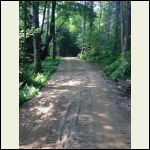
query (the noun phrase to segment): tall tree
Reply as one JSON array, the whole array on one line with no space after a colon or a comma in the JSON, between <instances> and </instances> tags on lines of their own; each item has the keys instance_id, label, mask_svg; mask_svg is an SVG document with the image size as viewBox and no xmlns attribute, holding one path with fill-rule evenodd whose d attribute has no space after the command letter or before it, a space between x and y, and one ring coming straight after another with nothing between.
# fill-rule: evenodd
<instances>
[{"instance_id":1,"label":"tall tree","mask_svg":"<svg viewBox=\"0 0 150 150\"><path fill-rule=\"evenodd\" d=\"M124 24L123 11L123 1L120 1L120 23L121 33L120 31L121 35L120 33L121 43L121 51L123 51L124 39Z\"/></svg>"},{"instance_id":2,"label":"tall tree","mask_svg":"<svg viewBox=\"0 0 150 150\"><path fill-rule=\"evenodd\" d=\"M129 12L129 19L128 26L129 24L128 28L129 32L128 41L128 51L131 47L131 1L129 1L128 14Z\"/></svg>"},{"instance_id":3,"label":"tall tree","mask_svg":"<svg viewBox=\"0 0 150 150\"><path fill-rule=\"evenodd\" d=\"M123 38L127 40L125 40L126 42L126 46L125 44L124 50L125 52L129 50L130 48L130 43L131 29L131 1L127 1L127 8L126 19L127 17L126 22L126 27L125 38Z\"/></svg>"},{"instance_id":4,"label":"tall tree","mask_svg":"<svg viewBox=\"0 0 150 150\"><path fill-rule=\"evenodd\" d=\"M90 24L89 22L90 34L92 32L93 22L93 3L95 2L91 1L90 2Z\"/></svg>"},{"instance_id":5,"label":"tall tree","mask_svg":"<svg viewBox=\"0 0 150 150\"><path fill-rule=\"evenodd\" d=\"M110 25L111 21L110 23L111 15L111 3L112 2L108 1L108 9L107 20L107 24L106 28L107 32L107 40L109 40L110 29Z\"/></svg>"},{"instance_id":6,"label":"tall tree","mask_svg":"<svg viewBox=\"0 0 150 150\"><path fill-rule=\"evenodd\" d=\"M43 31L45 18L46 11L47 1L45 1L45 3L43 13L42 23L41 27L40 38L40 43L41 55L41 59L44 60L45 58L46 57L42 57L44 56L44 52L42 51L43 47L43 43L42 45L43 39Z\"/></svg>"},{"instance_id":7,"label":"tall tree","mask_svg":"<svg viewBox=\"0 0 150 150\"><path fill-rule=\"evenodd\" d=\"M49 18L50 14L49 16L50 12L50 3L48 1L47 8L47 22L46 35L46 41L48 39L49 27Z\"/></svg>"},{"instance_id":8,"label":"tall tree","mask_svg":"<svg viewBox=\"0 0 150 150\"><path fill-rule=\"evenodd\" d=\"M99 1L99 9L100 7L99 14L99 38L100 36L100 32L101 28L100 30L101 26L100 28L101 21L102 11L102 3L103 2Z\"/></svg>"},{"instance_id":9,"label":"tall tree","mask_svg":"<svg viewBox=\"0 0 150 150\"><path fill-rule=\"evenodd\" d=\"M127 2L127 8L126 15L125 28L124 40L123 51L124 53L128 51L130 38L129 35L130 37L130 10L131 4L130 3L132 2L128 1Z\"/></svg>"},{"instance_id":10,"label":"tall tree","mask_svg":"<svg viewBox=\"0 0 150 150\"><path fill-rule=\"evenodd\" d=\"M129 43L130 45L130 30L131 24L130 26L131 20L130 22L131 16L131 2L129 1L123 1L121 2L120 3L120 17L121 33L121 49L123 54L124 52L125 54L126 50L127 52L130 46ZM126 18L125 20L123 19ZM128 5L125 5L126 4Z\"/></svg>"},{"instance_id":11,"label":"tall tree","mask_svg":"<svg viewBox=\"0 0 150 150\"><path fill-rule=\"evenodd\" d=\"M119 33L119 19L120 5L120 1L116 1L115 4L115 18L114 23L115 21L114 26L115 36L114 34L115 38L114 36L114 45L113 50L114 54L118 49L118 47L119 43L118 45Z\"/></svg>"},{"instance_id":12,"label":"tall tree","mask_svg":"<svg viewBox=\"0 0 150 150\"><path fill-rule=\"evenodd\" d=\"M44 23L46 10L47 2L46 0L45 2L43 14L42 24L41 29L41 34L40 32L41 36L43 32Z\"/></svg>"},{"instance_id":13,"label":"tall tree","mask_svg":"<svg viewBox=\"0 0 150 150\"><path fill-rule=\"evenodd\" d=\"M40 38L40 34L36 32L33 34L33 38L34 54L34 69L35 73L37 73L41 71L41 67L40 52L40 42L39 44ZM39 28L39 1L33 1L33 26L35 30L38 28Z\"/></svg>"},{"instance_id":14,"label":"tall tree","mask_svg":"<svg viewBox=\"0 0 150 150\"><path fill-rule=\"evenodd\" d=\"M24 1L24 51L23 64L24 64L26 52L26 36L27 22L27 4L26 3L28 2Z\"/></svg>"},{"instance_id":15,"label":"tall tree","mask_svg":"<svg viewBox=\"0 0 150 150\"><path fill-rule=\"evenodd\" d=\"M44 61L45 57L49 56L48 55L48 50L49 44L52 38L51 34L49 37L49 30L50 26L49 28L50 24L49 22L50 18L49 20L50 12L50 2L47 2L47 18L46 22L47 20L46 33L45 42L45 46L43 50L42 60L43 59Z\"/></svg>"},{"instance_id":16,"label":"tall tree","mask_svg":"<svg viewBox=\"0 0 150 150\"><path fill-rule=\"evenodd\" d=\"M56 55L56 42L55 29L55 11L56 5L56 1L52 1L52 9L51 22L50 33L53 37L53 59L55 59Z\"/></svg>"},{"instance_id":17,"label":"tall tree","mask_svg":"<svg viewBox=\"0 0 150 150\"><path fill-rule=\"evenodd\" d=\"M84 49L84 45L83 47L85 35L86 27L86 9L85 11L86 6L86 2L85 0L83 4L84 6L82 12L82 33L83 41L82 48L82 52Z\"/></svg>"},{"instance_id":18,"label":"tall tree","mask_svg":"<svg viewBox=\"0 0 150 150\"><path fill-rule=\"evenodd\" d=\"M48 54L48 48L51 41L53 40L53 44L54 43L56 43L55 40L55 36L54 38L52 37L56 35L54 35L55 31L55 15L56 1L52 1L52 5L51 16L50 31L50 35L47 37L45 46L44 51L44 55L45 53L44 57L46 57ZM55 54L55 50L53 51L54 53L52 54ZM48 34L48 29L47 31L47 36ZM55 44L54 44L54 48L55 48Z\"/></svg>"},{"instance_id":19,"label":"tall tree","mask_svg":"<svg viewBox=\"0 0 150 150\"><path fill-rule=\"evenodd\" d=\"M86 6L86 2L85 0L83 4L84 6L82 12L82 35L84 36L85 35L86 25L86 9L85 11Z\"/></svg>"}]
</instances>

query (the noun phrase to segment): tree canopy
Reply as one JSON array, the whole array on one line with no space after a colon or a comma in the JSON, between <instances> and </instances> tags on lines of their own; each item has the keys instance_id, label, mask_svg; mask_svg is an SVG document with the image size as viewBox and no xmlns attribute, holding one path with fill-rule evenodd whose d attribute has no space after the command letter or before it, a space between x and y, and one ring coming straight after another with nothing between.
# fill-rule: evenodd
<instances>
[{"instance_id":1,"label":"tree canopy","mask_svg":"<svg viewBox=\"0 0 150 150\"><path fill-rule=\"evenodd\" d=\"M131 1L20 1L19 4L20 4L19 19L19 30L20 34L19 41L19 46L20 54L19 52L20 76L20 82L24 77L25 68L30 66L32 63L32 68L35 74L43 72L42 63L47 57L51 57L54 61L58 56L66 57L67 56L76 56L82 59L88 60L102 64L107 75L109 75L115 80L126 77L130 79L131 65L130 55L131 49Z\"/></svg>"}]
</instances>

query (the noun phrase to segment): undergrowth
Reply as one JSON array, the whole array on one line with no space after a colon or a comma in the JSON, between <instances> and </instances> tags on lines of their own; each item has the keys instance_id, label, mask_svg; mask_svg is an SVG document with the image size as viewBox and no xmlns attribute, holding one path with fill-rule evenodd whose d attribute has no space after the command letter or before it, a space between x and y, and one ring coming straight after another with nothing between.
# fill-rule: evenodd
<instances>
[{"instance_id":1,"label":"undergrowth","mask_svg":"<svg viewBox=\"0 0 150 150\"><path fill-rule=\"evenodd\" d=\"M103 65L103 70L106 75L110 76L112 80L118 81L120 79L129 79L131 76L131 52L127 52L126 54L117 54L115 55L108 51L109 52L93 53L87 51L81 52L83 53L78 54L78 58L85 60L88 60L92 62L99 63L102 65Z\"/></svg>"},{"instance_id":2,"label":"undergrowth","mask_svg":"<svg viewBox=\"0 0 150 150\"><path fill-rule=\"evenodd\" d=\"M47 80L55 71L59 63L59 58L56 58L56 60L52 60L52 58L48 57L43 61L42 61L41 65L42 67L42 71L40 73L36 74L34 72L33 68L34 64L29 64L24 66L24 68L20 69L19 76L19 104L23 104L23 103L31 98L37 94L37 93L42 87Z\"/></svg>"}]
</instances>

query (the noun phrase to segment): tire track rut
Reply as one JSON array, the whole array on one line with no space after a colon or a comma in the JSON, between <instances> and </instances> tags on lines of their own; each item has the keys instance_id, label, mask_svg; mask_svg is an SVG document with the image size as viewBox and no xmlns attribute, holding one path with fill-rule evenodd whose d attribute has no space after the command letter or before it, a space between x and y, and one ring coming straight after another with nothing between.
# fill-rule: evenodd
<instances>
[{"instance_id":1,"label":"tire track rut","mask_svg":"<svg viewBox=\"0 0 150 150\"><path fill-rule=\"evenodd\" d=\"M71 58L63 58L56 72L52 77L46 84L38 95L20 107L20 133L19 138L20 148L31 149L100 149L106 148L115 149L130 149L130 112L127 110L114 104L113 101L119 98L118 96L118 91L112 90L115 88L113 84L108 82L104 79L99 71L88 62L79 60L76 58L69 57Z\"/></svg>"}]
</instances>

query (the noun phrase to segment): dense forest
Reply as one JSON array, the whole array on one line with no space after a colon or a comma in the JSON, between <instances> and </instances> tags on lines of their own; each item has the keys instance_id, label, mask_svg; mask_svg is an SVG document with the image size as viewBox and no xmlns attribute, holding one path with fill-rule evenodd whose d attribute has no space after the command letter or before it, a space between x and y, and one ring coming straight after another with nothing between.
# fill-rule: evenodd
<instances>
[{"instance_id":1,"label":"dense forest","mask_svg":"<svg viewBox=\"0 0 150 150\"><path fill-rule=\"evenodd\" d=\"M105 73L115 81L127 79L130 79L131 71L131 1L20 1L19 4L19 84L19 98L21 103L29 99L39 91L49 77L56 69L61 57L77 57L80 59L91 61L93 63L98 63L102 68Z\"/></svg>"}]
</instances>

